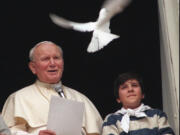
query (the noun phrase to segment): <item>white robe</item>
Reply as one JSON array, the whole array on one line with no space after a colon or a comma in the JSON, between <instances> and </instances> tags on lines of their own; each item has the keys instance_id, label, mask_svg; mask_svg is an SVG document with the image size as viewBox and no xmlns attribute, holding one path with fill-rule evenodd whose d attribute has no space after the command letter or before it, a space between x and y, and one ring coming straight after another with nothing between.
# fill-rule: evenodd
<instances>
[{"instance_id":1,"label":"white robe","mask_svg":"<svg viewBox=\"0 0 180 135\"><path fill-rule=\"evenodd\" d=\"M49 108L50 100L52 95L57 96L59 96L57 92L56 91L52 89L50 84L43 83L39 81L36 81L35 83L22 89L15 92L9 96L5 103L3 108L2 115L9 128L11 129L11 132L17 134L19 130L20 131L24 131L28 133L37 135L39 131L39 130L46 129L48 117ZM72 89L65 86L63 86L63 90L65 95L67 99L75 100L76 101L83 102L85 105L85 111L84 113L82 127L85 128L86 132L89 133L100 133L101 128L102 124L102 119L99 113L91 101L84 95L77 91Z\"/></svg>"}]
</instances>

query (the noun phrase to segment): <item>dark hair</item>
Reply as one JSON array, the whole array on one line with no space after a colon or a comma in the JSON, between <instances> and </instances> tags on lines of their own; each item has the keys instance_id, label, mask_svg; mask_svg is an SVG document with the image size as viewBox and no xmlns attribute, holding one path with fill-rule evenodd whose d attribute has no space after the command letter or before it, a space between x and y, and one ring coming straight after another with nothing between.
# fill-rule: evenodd
<instances>
[{"instance_id":1,"label":"dark hair","mask_svg":"<svg viewBox=\"0 0 180 135\"><path fill-rule=\"evenodd\" d=\"M123 73L118 76L114 83L114 94L116 99L120 98L119 97L119 89L120 85L121 85L127 81L127 80L134 79L138 81L140 85L142 93L144 94L144 87L142 78L139 74L132 72L126 72L128 73Z\"/></svg>"}]
</instances>

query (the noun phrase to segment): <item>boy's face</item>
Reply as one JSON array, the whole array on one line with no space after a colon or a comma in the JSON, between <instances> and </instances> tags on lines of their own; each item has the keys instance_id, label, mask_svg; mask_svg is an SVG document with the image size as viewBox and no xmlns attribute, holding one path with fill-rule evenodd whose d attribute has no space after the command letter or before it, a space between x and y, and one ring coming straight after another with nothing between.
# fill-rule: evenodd
<instances>
[{"instance_id":1,"label":"boy's face","mask_svg":"<svg viewBox=\"0 0 180 135\"><path fill-rule=\"evenodd\" d=\"M141 101L144 97L144 95L142 93L140 85L138 81L134 79L129 79L131 80L128 80L122 84L120 85L119 90L119 98L117 100L118 104L119 103L121 102L124 108L127 108L125 109L129 108L133 109L138 107L141 103Z\"/></svg>"}]
</instances>

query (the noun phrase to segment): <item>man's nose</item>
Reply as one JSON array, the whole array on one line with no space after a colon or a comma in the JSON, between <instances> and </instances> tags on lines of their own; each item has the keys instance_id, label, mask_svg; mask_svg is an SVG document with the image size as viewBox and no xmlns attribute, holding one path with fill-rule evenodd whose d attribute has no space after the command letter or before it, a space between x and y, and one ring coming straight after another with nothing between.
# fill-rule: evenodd
<instances>
[{"instance_id":1,"label":"man's nose","mask_svg":"<svg viewBox=\"0 0 180 135\"><path fill-rule=\"evenodd\" d=\"M55 64L55 62L53 58L50 59L50 64L53 65Z\"/></svg>"}]
</instances>

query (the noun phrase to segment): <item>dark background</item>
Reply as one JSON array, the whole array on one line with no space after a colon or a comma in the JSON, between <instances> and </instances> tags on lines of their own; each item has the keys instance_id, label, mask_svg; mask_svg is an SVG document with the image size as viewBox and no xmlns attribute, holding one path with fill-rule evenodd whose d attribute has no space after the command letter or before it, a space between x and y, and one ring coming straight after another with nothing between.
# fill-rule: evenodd
<instances>
[{"instance_id":1,"label":"dark background","mask_svg":"<svg viewBox=\"0 0 180 135\"><path fill-rule=\"evenodd\" d=\"M101 114L103 118L109 113L118 110L118 105L113 95L113 83L118 74L129 71L135 71L143 76L146 89L146 98L144 102L149 105L156 108L162 109L161 82L160 55L159 31L157 0L133 0L131 4L125 9L123 13L116 15L111 21L111 29L114 34L120 35L120 38L113 41L103 49L95 53L87 53L86 49L91 39L92 33L83 33L71 30L64 29L52 23L49 17L49 13L54 13L58 15L77 22L82 22L95 21L98 16L103 0L51 0L47 1L41 0L32 0L28 1L22 0L17 0L15 1L7 1L2 4L3 7L1 19L1 51L0 55L1 61L1 90L0 107L1 109L7 97L13 92L34 82L35 78L28 68L28 54L30 49L37 43L44 40L50 40L60 45L63 49L64 53L65 69L62 80L65 85L73 88L85 94L95 105Z\"/></svg>"}]
</instances>

